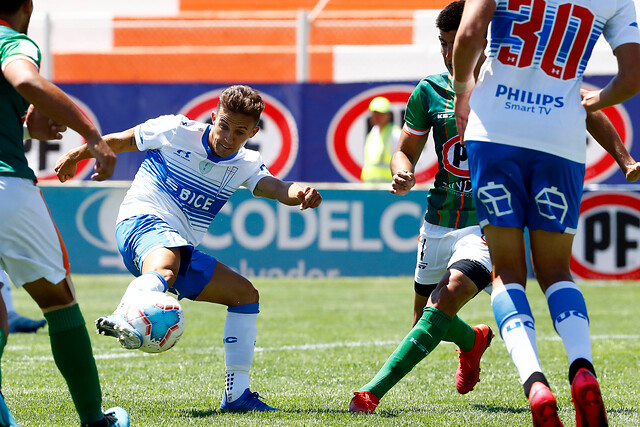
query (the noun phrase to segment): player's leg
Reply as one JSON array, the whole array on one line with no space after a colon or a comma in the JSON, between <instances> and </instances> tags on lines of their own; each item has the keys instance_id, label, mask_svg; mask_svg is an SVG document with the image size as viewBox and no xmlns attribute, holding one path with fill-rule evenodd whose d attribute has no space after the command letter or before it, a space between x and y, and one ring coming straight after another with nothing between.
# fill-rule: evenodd
<instances>
[{"instance_id":1,"label":"player's leg","mask_svg":"<svg viewBox=\"0 0 640 427\"><path fill-rule=\"evenodd\" d=\"M494 316L504 342L517 369L526 395L530 402L534 424L560 424L556 403L540 366L537 349L534 322L525 291L527 271L523 229L528 223L532 201L536 194L531 192L530 183L538 152L522 148L476 141L466 141L470 173L478 220L484 232L494 267L493 291L491 296Z\"/></svg>"},{"instance_id":2,"label":"player's leg","mask_svg":"<svg viewBox=\"0 0 640 427\"><path fill-rule=\"evenodd\" d=\"M225 388L220 406L224 411L275 410L260 400L258 394L250 391L249 373L253 361L257 330L256 324L259 311L259 293L250 281L220 262L215 262L215 268L210 280L198 295L196 300L222 304L228 306L227 315L223 330L223 340L225 351ZM199 260L202 255L196 251L194 254Z\"/></svg>"},{"instance_id":3,"label":"player's leg","mask_svg":"<svg viewBox=\"0 0 640 427\"><path fill-rule=\"evenodd\" d=\"M8 316L9 328L10 333L30 333L35 332L46 325L46 319L35 320L21 315L14 308L11 287L8 277L4 271L0 269L0 283L5 285L0 288L0 292L4 300Z\"/></svg>"},{"instance_id":4,"label":"player's leg","mask_svg":"<svg viewBox=\"0 0 640 427\"><path fill-rule=\"evenodd\" d=\"M486 226L484 230L490 249L492 261L495 265L492 298L492 307L497 324L508 351L518 370L525 393L528 397L532 382L544 377L542 373L538 356L533 316L525 293L526 275L524 239L522 230L518 228L510 228L491 226Z\"/></svg>"},{"instance_id":5,"label":"player's leg","mask_svg":"<svg viewBox=\"0 0 640 427\"><path fill-rule=\"evenodd\" d=\"M48 329L53 357L56 365L67 383L70 394L82 423L94 426L128 426L128 415L121 420L108 418L102 411L102 397L101 388L89 337L82 314L76 301L72 284L68 277L69 269L67 252L54 224L39 189L26 179L12 182L9 186L18 192L9 199L19 201L21 206L11 206L18 214L11 216L0 213L4 225L0 239L5 246L2 249L2 263L18 288L22 285L43 311L49 325ZM127 413L122 410L122 417Z\"/></svg>"},{"instance_id":6,"label":"player's leg","mask_svg":"<svg viewBox=\"0 0 640 427\"><path fill-rule=\"evenodd\" d=\"M126 319L127 309L133 299L143 298L146 293L153 292L165 292L175 281L182 268L187 269L192 250L187 241L180 236L177 231L159 218L151 215L143 215L127 219L117 224L116 229L116 240L125 265L130 272L136 277L131 281L113 314L102 316L96 320L96 327L98 332L103 335L115 337L124 348L131 349L138 349L142 344L142 338L140 334Z\"/></svg>"}]
</instances>

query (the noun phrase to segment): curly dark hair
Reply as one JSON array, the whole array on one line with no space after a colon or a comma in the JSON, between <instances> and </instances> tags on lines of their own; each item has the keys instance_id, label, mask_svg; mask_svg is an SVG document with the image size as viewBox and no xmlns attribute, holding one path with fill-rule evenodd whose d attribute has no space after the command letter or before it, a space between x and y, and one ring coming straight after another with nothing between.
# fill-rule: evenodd
<instances>
[{"instance_id":1,"label":"curly dark hair","mask_svg":"<svg viewBox=\"0 0 640 427\"><path fill-rule=\"evenodd\" d=\"M454 1L446 6L439 14L436 19L436 26L439 31L443 32L456 31L458 30L462 15L465 2L464 0L460 0L458 1Z\"/></svg>"},{"instance_id":2,"label":"curly dark hair","mask_svg":"<svg viewBox=\"0 0 640 427\"><path fill-rule=\"evenodd\" d=\"M11 15L18 11L20 8L27 0L0 0L0 15Z\"/></svg>"},{"instance_id":3,"label":"curly dark hair","mask_svg":"<svg viewBox=\"0 0 640 427\"><path fill-rule=\"evenodd\" d=\"M255 119L256 124L257 124L264 109L265 105L258 91L246 85L233 85L224 90L220 96L220 100L217 109L218 111L221 105L226 110L233 113L237 113L247 115Z\"/></svg>"}]
</instances>

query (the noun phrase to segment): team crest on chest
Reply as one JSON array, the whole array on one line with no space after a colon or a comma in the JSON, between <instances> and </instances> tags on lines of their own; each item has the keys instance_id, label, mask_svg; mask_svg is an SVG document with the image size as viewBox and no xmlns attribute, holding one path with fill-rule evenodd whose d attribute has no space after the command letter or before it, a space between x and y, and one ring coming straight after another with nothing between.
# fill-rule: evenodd
<instances>
[{"instance_id":1,"label":"team crest on chest","mask_svg":"<svg viewBox=\"0 0 640 427\"><path fill-rule=\"evenodd\" d=\"M460 136L456 135L445 143L442 149L443 165L448 172L459 177L468 179L470 177L469 173L466 149L460 143Z\"/></svg>"},{"instance_id":2,"label":"team crest on chest","mask_svg":"<svg viewBox=\"0 0 640 427\"><path fill-rule=\"evenodd\" d=\"M214 163L207 160L202 160L199 165L199 169L202 174L206 174L212 170Z\"/></svg>"}]
</instances>

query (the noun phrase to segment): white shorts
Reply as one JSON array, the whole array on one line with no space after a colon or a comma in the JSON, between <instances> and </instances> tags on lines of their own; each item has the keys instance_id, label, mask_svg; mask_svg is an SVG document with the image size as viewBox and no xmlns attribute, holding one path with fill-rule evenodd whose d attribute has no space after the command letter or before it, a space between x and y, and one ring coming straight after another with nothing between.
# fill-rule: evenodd
<instances>
[{"instance_id":1,"label":"white shorts","mask_svg":"<svg viewBox=\"0 0 640 427\"><path fill-rule=\"evenodd\" d=\"M488 247L483 237L480 227L476 225L459 229L448 228L436 225L423 221L418 242L417 259L415 274L415 281L420 284L427 285L439 283L441 279L451 264L460 260L471 260L479 263L485 267L489 273L492 269Z\"/></svg>"},{"instance_id":2,"label":"white shorts","mask_svg":"<svg viewBox=\"0 0 640 427\"><path fill-rule=\"evenodd\" d=\"M31 180L14 177L0 176L0 200L9 202L0 203L0 265L9 275L15 286L19 287L27 283L43 278L52 283L56 284L63 280L69 273L68 255L39 188Z\"/></svg>"}]
</instances>

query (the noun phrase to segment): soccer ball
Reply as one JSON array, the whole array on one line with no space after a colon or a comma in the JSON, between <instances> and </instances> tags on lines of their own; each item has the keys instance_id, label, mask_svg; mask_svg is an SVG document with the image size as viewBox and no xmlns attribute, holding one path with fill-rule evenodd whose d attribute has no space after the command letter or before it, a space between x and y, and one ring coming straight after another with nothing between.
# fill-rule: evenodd
<instances>
[{"instance_id":1,"label":"soccer ball","mask_svg":"<svg viewBox=\"0 0 640 427\"><path fill-rule=\"evenodd\" d=\"M185 322L184 313L178 301L166 293L160 292L148 292L143 296L132 301L126 312L126 320L142 335L142 346L138 349L150 353L159 353L170 349L178 342L184 330Z\"/></svg>"}]
</instances>

